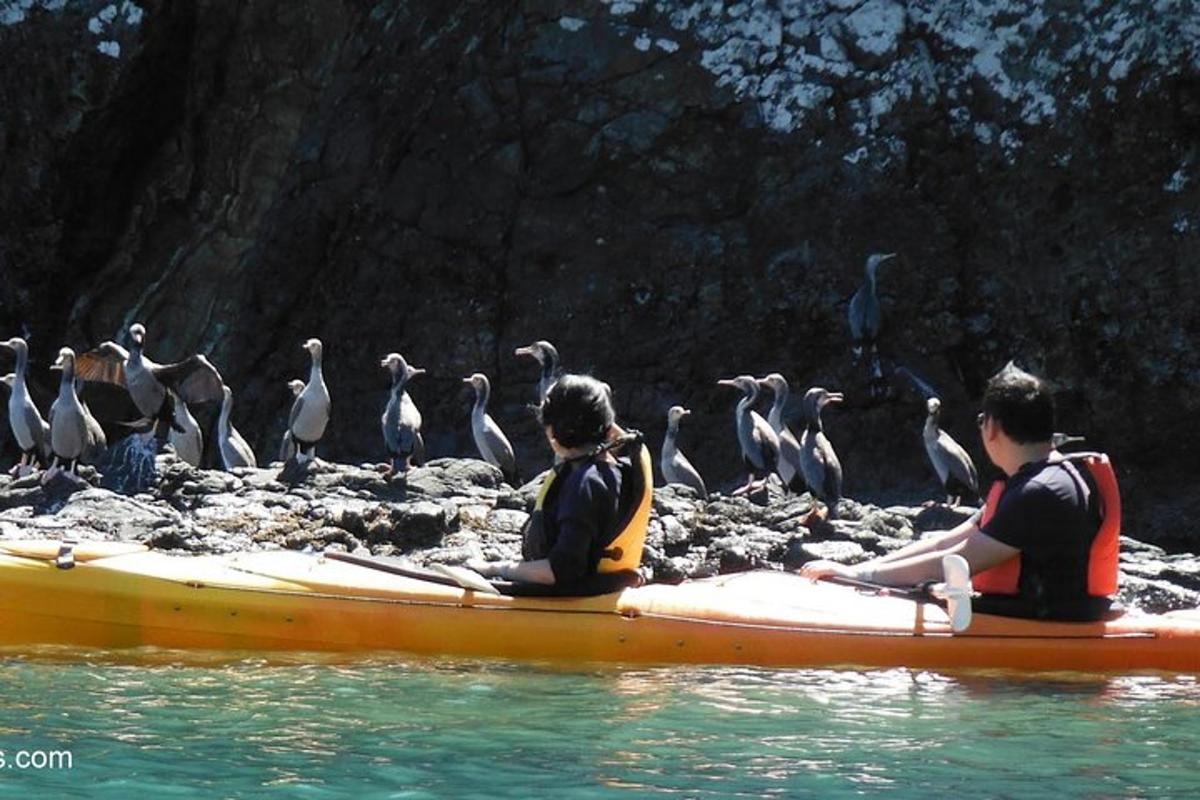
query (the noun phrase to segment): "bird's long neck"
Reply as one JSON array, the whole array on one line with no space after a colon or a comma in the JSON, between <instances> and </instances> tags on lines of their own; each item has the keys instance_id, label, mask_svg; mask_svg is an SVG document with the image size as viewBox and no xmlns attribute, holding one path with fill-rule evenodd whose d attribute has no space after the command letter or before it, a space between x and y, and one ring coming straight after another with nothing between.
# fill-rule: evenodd
<instances>
[{"instance_id":1,"label":"bird's long neck","mask_svg":"<svg viewBox=\"0 0 1200 800\"><path fill-rule=\"evenodd\" d=\"M557 376L558 370L558 363L557 358L551 355L547 354L542 362L542 381L551 381Z\"/></svg>"},{"instance_id":2,"label":"bird's long neck","mask_svg":"<svg viewBox=\"0 0 1200 800\"><path fill-rule=\"evenodd\" d=\"M788 397L788 389L785 387L777 387L775 391L775 397L769 415L769 422L776 431L782 430L783 424L783 410Z\"/></svg>"},{"instance_id":3,"label":"bird's long neck","mask_svg":"<svg viewBox=\"0 0 1200 800\"><path fill-rule=\"evenodd\" d=\"M222 431L227 431L228 429L232 403L232 397L228 396L223 399L219 416L218 423Z\"/></svg>"},{"instance_id":4,"label":"bird's long neck","mask_svg":"<svg viewBox=\"0 0 1200 800\"><path fill-rule=\"evenodd\" d=\"M737 405L737 414L739 421L745 424L750 424L751 420L750 416L753 405L757 397L757 393L749 392L744 395Z\"/></svg>"},{"instance_id":5,"label":"bird's long neck","mask_svg":"<svg viewBox=\"0 0 1200 800\"><path fill-rule=\"evenodd\" d=\"M679 428L679 420L668 421L667 431L664 441L664 449L670 448L674 448Z\"/></svg>"},{"instance_id":6,"label":"bird's long neck","mask_svg":"<svg viewBox=\"0 0 1200 800\"><path fill-rule=\"evenodd\" d=\"M324 355L320 352L313 352L312 357L309 382L312 383L323 383L322 359Z\"/></svg>"},{"instance_id":7,"label":"bird's long neck","mask_svg":"<svg viewBox=\"0 0 1200 800\"><path fill-rule=\"evenodd\" d=\"M76 398L74 381L75 377L75 369L73 360L66 360L63 365L59 396L65 399Z\"/></svg>"},{"instance_id":8,"label":"bird's long neck","mask_svg":"<svg viewBox=\"0 0 1200 800\"><path fill-rule=\"evenodd\" d=\"M811 432L818 433L823 431L820 406L814 404L808 411L806 429Z\"/></svg>"},{"instance_id":9,"label":"bird's long neck","mask_svg":"<svg viewBox=\"0 0 1200 800\"><path fill-rule=\"evenodd\" d=\"M14 387L23 385L28 365L28 350L26 346L20 345L15 348L16 354L15 378Z\"/></svg>"},{"instance_id":10,"label":"bird's long neck","mask_svg":"<svg viewBox=\"0 0 1200 800\"><path fill-rule=\"evenodd\" d=\"M475 387L476 395L475 404L472 412L477 415L481 415L485 413L490 396L490 387L485 385Z\"/></svg>"},{"instance_id":11,"label":"bird's long neck","mask_svg":"<svg viewBox=\"0 0 1200 800\"><path fill-rule=\"evenodd\" d=\"M926 419L924 427L924 434L926 438L932 438L936 439L940 431L939 424L939 417L935 414L929 414Z\"/></svg>"}]
</instances>

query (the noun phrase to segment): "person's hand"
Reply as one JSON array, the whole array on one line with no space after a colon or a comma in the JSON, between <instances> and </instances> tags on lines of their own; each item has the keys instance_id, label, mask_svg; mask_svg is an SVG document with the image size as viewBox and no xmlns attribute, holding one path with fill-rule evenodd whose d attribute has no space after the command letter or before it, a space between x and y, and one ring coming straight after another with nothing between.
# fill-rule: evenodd
<instances>
[{"instance_id":1,"label":"person's hand","mask_svg":"<svg viewBox=\"0 0 1200 800\"><path fill-rule=\"evenodd\" d=\"M485 577L500 577L504 562L498 562L490 561L480 558L472 558L464 562L464 566Z\"/></svg>"},{"instance_id":2,"label":"person's hand","mask_svg":"<svg viewBox=\"0 0 1200 800\"><path fill-rule=\"evenodd\" d=\"M837 576L845 578L856 578L856 573L854 569L838 562L827 560L816 560L805 563L798 572L802 577L806 577L814 581L830 576Z\"/></svg>"}]
</instances>

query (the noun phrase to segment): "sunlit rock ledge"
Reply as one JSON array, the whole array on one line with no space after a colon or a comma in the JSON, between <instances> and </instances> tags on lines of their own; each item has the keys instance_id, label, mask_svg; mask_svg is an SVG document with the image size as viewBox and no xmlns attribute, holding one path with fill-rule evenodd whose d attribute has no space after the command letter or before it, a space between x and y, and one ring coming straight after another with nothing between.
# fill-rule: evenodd
<instances>
[{"instance_id":1,"label":"sunlit rock ledge","mask_svg":"<svg viewBox=\"0 0 1200 800\"><path fill-rule=\"evenodd\" d=\"M240 469L232 473L195 469L169 455L160 457L162 479L153 492L126 497L61 474L43 485L36 474L17 479L0 477L0 539L36 538L129 541L179 553L223 553L280 548L320 551L327 548L374 555L403 556L420 565L433 561L460 563L469 557L518 558L522 529L535 499L537 479L516 490L503 483L499 471L480 460L443 458L410 470L408 477L387 479L374 465L353 466L318 462L305 479L291 486L278 481L279 469ZM755 569L794 569L815 557L853 563L894 550L930 531L949 528L966 518L974 509L936 505L880 507L843 498L836 521L810 517L812 506L809 495L786 495L775 484L752 498L716 493L703 502L688 488L675 485L656 489L642 570L648 580L671 582ZM1155 546L1123 540L1121 599L1127 604L1154 611L1200 605L1200 564L1192 554L1167 554ZM94 480L96 474L85 466L81 474Z\"/></svg>"}]
</instances>

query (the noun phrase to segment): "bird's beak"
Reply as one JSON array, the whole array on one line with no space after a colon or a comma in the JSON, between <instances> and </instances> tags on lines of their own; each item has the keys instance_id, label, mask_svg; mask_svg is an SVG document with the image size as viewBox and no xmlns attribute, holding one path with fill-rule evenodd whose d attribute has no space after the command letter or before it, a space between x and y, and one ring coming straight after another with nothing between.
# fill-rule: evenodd
<instances>
[{"instance_id":1,"label":"bird's beak","mask_svg":"<svg viewBox=\"0 0 1200 800\"><path fill-rule=\"evenodd\" d=\"M534 356L533 352L531 348L527 346L523 346L515 349L514 355L519 357L522 356Z\"/></svg>"},{"instance_id":2,"label":"bird's beak","mask_svg":"<svg viewBox=\"0 0 1200 800\"><path fill-rule=\"evenodd\" d=\"M692 413L691 411L687 409L683 409L683 411L681 412L683 416L687 416L691 414Z\"/></svg>"},{"instance_id":3,"label":"bird's beak","mask_svg":"<svg viewBox=\"0 0 1200 800\"><path fill-rule=\"evenodd\" d=\"M888 254L883 254L880 260L881 262L895 258L897 254L895 253L890 253Z\"/></svg>"},{"instance_id":4,"label":"bird's beak","mask_svg":"<svg viewBox=\"0 0 1200 800\"><path fill-rule=\"evenodd\" d=\"M424 375L427 371L423 368L411 367L409 372L410 376Z\"/></svg>"},{"instance_id":5,"label":"bird's beak","mask_svg":"<svg viewBox=\"0 0 1200 800\"><path fill-rule=\"evenodd\" d=\"M844 395L839 392L837 393L830 393L826 399L826 403L841 403L844 399Z\"/></svg>"},{"instance_id":6,"label":"bird's beak","mask_svg":"<svg viewBox=\"0 0 1200 800\"><path fill-rule=\"evenodd\" d=\"M717 385L730 387L735 388L740 388L735 380L729 379L722 379L717 381Z\"/></svg>"},{"instance_id":7,"label":"bird's beak","mask_svg":"<svg viewBox=\"0 0 1200 800\"><path fill-rule=\"evenodd\" d=\"M472 379L468 377L469 378L463 378L462 381L463 384L473 384L473 380Z\"/></svg>"}]
</instances>

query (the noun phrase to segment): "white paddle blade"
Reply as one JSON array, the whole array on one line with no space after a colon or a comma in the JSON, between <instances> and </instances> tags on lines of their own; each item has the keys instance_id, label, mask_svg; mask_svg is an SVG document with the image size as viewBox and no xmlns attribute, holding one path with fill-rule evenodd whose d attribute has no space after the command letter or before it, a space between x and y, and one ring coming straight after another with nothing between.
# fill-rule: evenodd
<instances>
[{"instance_id":1,"label":"white paddle blade","mask_svg":"<svg viewBox=\"0 0 1200 800\"><path fill-rule=\"evenodd\" d=\"M964 631L970 626L972 617L971 599L973 588L971 583L969 563L960 555L952 554L944 557L942 562L944 582L934 587L933 594L946 601L948 614L950 618L952 630L957 633Z\"/></svg>"},{"instance_id":2,"label":"white paddle blade","mask_svg":"<svg viewBox=\"0 0 1200 800\"><path fill-rule=\"evenodd\" d=\"M478 573L464 567L459 567L443 564L429 564L430 569L443 575L455 581L460 587L485 594L500 595L500 591L484 577Z\"/></svg>"}]
</instances>

